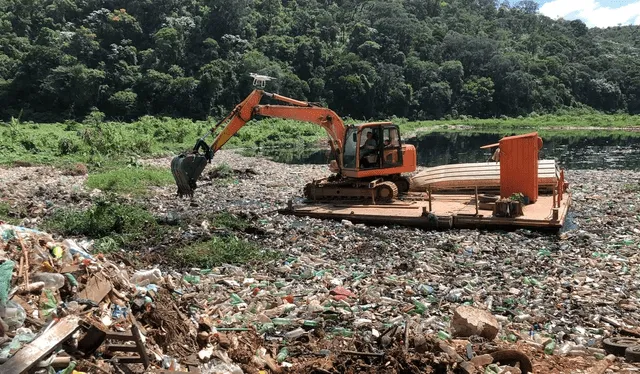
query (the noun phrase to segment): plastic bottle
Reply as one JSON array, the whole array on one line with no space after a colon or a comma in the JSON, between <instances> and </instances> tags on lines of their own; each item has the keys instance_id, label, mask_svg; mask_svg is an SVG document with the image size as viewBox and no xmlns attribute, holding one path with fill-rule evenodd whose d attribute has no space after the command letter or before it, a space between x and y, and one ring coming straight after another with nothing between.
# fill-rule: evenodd
<instances>
[{"instance_id":1,"label":"plastic bottle","mask_svg":"<svg viewBox=\"0 0 640 374\"><path fill-rule=\"evenodd\" d=\"M231 298L231 304L236 305L241 304L245 303L244 302L240 296L235 293L232 293Z\"/></svg>"},{"instance_id":2,"label":"plastic bottle","mask_svg":"<svg viewBox=\"0 0 640 374\"><path fill-rule=\"evenodd\" d=\"M162 367L168 370L175 371L177 371L180 367L176 359L170 356L164 355L162 361Z\"/></svg>"},{"instance_id":3,"label":"plastic bottle","mask_svg":"<svg viewBox=\"0 0 640 374\"><path fill-rule=\"evenodd\" d=\"M452 302L456 302L460 301L463 295L464 290L459 288L454 289L450 290L446 297L446 300Z\"/></svg>"},{"instance_id":4,"label":"plastic bottle","mask_svg":"<svg viewBox=\"0 0 640 374\"><path fill-rule=\"evenodd\" d=\"M351 337L353 336L353 332L349 329L346 329L342 327L337 327L332 330L332 334L347 337Z\"/></svg>"},{"instance_id":5,"label":"plastic bottle","mask_svg":"<svg viewBox=\"0 0 640 374\"><path fill-rule=\"evenodd\" d=\"M275 318L271 320L274 325L288 325L292 323L291 320L292 319L284 318Z\"/></svg>"},{"instance_id":6,"label":"plastic bottle","mask_svg":"<svg viewBox=\"0 0 640 374\"><path fill-rule=\"evenodd\" d=\"M272 323L266 323L259 325L258 332L261 334L271 331L274 329L274 324Z\"/></svg>"},{"instance_id":7,"label":"plastic bottle","mask_svg":"<svg viewBox=\"0 0 640 374\"><path fill-rule=\"evenodd\" d=\"M67 368L60 372L60 374L71 374L75 372L75 370L74 370L77 365L78 364L74 361L72 361L68 366Z\"/></svg>"},{"instance_id":8,"label":"plastic bottle","mask_svg":"<svg viewBox=\"0 0 640 374\"><path fill-rule=\"evenodd\" d=\"M10 331L12 331L23 326L24 322L26 318L26 313L24 309L18 304L10 300L6 303L5 316L3 319L5 323L9 326Z\"/></svg>"},{"instance_id":9,"label":"plastic bottle","mask_svg":"<svg viewBox=\"0 0 640 374\"><path fill-rule=\"evenodd\" d=\"M183 280L190 284L196 284L200 283L200 276L196 276L187 274L188 275L184 275Z\"/></svg>"},{"instance_id":10,"label":"plastic bottle","mask_svg":"<svg viewBox=\"0 0 640 374\"><path fill-rule=\"evenodd\" d=\"M427 308L426 305L416 300L413 301L415 308L414 310L419 314L421 315L424 314Z\"/></svg>"},{"instance_id":11,"label":"plastic bottle","mask_svg":"<svg viewBox=\"0 0 640 374\"><path fill-rule=\"evenodd\" d=\"M34 282L45 282L45 288L58 290L63 287L65 283L65 278L62 274L56 273L45 273L39 272L41 273L36 273L31 276L31 280Z\"/></svg>"},{"instance_id":12,"label":"plastic bottle","mask_svg":"<svg viewBox=\"0 0 640 374\"><path fill-rule=\"evenodd\" d=\"M287 348L285 347L283 347L279 352L276 358L279 363L283 362L285 360L289 353Z\"/></svg>"},{"instance_id":13,"label":"plastic bottle","mask_svg":"<svg viewBox=\"0 0 640 374\"><path fill-rule=\"evenodd\" d=\"M62 245L68 248L70 254L73 256L77 254L86 259L93 259L93 257L79 246L75 241L68 239L67 239L62 242Z\"/></svg>"},{"instance_id":14,"label":"plastic bottle","mask_svg":"<svg viewBox=\"0 0 640 374\"><path fill-rule=\"evenodd\" d=\"M311 320L304 320L303 325L303 326L310 327L317 327L319 323L317 322L319 321Z\"/></svg>"},{"instance_id":15,"label":"plastic bottle","mask_svg":"<svg viewBox=\"0 0 640 374\"><path fill-rule=\"evenodd\" d=\"M546 355L552 355L553 354L556 347L556 345L555 341L552 341L546 345L544 349Z\"/></svg>"},{"instance_id":16,"label":"plastic bottle","mask_svg":"<svg viewBox=\"0 0 640 374\"><path fill-rule=\"evenodd\" d=\"M288 340L291 340L296 339L305 334L306 332L305 330L301 328L297 328L297 329L290 331L284 334L284 338Z\"/></svg>"},{"instance_id":17,"label":"plastic bottle","mask_svg":"<svg viewBox=\"0 0 640 374\"><path fill-rule=\"evenodd\" d=\"M137 271L131 278L131 282L137 285L143 286L148 284L155 283L159 283L163 280L161 271L158 269L153 269L149 270Z\"/></svg>"}]
</instances>

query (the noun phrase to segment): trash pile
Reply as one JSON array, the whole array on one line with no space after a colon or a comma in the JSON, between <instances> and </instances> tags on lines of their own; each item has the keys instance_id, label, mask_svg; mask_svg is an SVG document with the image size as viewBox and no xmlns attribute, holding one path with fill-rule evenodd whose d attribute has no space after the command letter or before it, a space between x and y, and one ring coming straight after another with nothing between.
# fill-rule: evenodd
<instances>
[{"instance_id":1,"label":"trash pile","mask_svg":"<svg viewBox=\"0 0 640 374\"><path fill-rule=\"evenodd\" d=\"M90 253L91 242L57 241L46 233L17 226L0 225L0 316L2 320L0 335L0 373L107 373L136 372L264 373L297 372L335 373L340 372L427 372L510 373L557 372L559 365L610 368L616 361L616 355L624 357L626 347L639 345L636 339L610 339L612 331L595 326L575 327L566 334L558 324L543 324L542 317L526 314L493 314L491 289L474 290L472 282L448 290L444 298L436 300L439 286L410 281L397 276L365 274L317 257L304 255L250 274L244 268L231 266L180 273L156 268L137 271ZM603 316L590 316L592 320L606 323L630 335L640 336L640 332L626 327L627 317L619 321ZM540 368L540 361L549 362L551 358L570 357L571 363ZM442 268L425 264L433 275L443 273ZM484 302L475 301L471 295L485 292ZM636 353L627 354L628 361L635 361ZM597 346L606 337L603 349ZM513 289L514 296L522 291Z\"/></svg>"},{"instance_id":2,"label":"trash pile","mask_svg":"<svg viewBox=\"0 0 640 374\"><path fill-rule=\"evenodd\" d=\"M202 183L202 188L189 204L174 198L174 186L156 190L144 203L155 216L205 217L204 211L246 212L251 227L230 233L280 255L277 259L239 266L226 265L207 269L177 269L162 265L149 269L135 268L117 258L98 255L87 240L60 238L18 226L0 225L0 355L0 372L85 373L157 372L244 373L441 373L584 373L637 372L636 359L640 334L639 296L640 196L623 190L640 182L640 173L629 171L571 171L574 204L567 232L555 236L531 231L495 232L472 230L433 232L394 227L370 227L356 224L277 215L273 210L295 194L313 172L310 167L272 163L226 155L232 167L258 169L261 177L228 186ZM32 180L17 179L3 191L19 191L37 212L56 205L90 204L90 194L80 189L76 196L61 178L39 193L29 193L35 184ZM219 234L212 221L185 224L182 235L201 239ZM42 212L19 224L35 227ZM144 254L164 255L160 248L149 248ZM34 176L39 169L20 171Z\"/></svg>"}]
</instances>

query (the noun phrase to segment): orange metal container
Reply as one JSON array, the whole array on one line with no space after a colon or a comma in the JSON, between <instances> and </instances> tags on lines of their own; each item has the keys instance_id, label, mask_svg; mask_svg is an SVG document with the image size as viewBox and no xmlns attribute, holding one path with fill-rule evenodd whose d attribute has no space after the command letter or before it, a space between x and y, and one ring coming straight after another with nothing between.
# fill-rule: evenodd
<instances>
[{"instance_id":1,"label":"orange metal container","mask_svg":"<svg viewBox=\"0 0 640 374\"><path fill-rule=\"evenodd\" d=\"M508 197L515 193L521 193L528 198L530 203L536 202L538 198L538 159L539 151L542 147L542 139L541 139L536 132L517 136L506 137L500 140L499 144L500 150L500 188L502 197Z\"/></svg>"}]
</instances>

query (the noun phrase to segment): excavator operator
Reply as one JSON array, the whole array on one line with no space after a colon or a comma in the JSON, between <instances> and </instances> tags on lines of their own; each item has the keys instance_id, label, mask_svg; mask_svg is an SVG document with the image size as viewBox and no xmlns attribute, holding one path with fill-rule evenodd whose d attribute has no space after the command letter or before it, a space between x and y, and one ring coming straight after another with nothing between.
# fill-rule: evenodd
<instances>
[{"instance_id":1,"label":"excavator operator","mask_svg":"<svg viewBox=\"0 0 640 374\"><path fill-rule=\"evenodd\" d=\"M362 147L361 154L361 166L364 168L369 168L375 166L377 158L377 151L378 145L376 140L374 139L372 130L366 133L367 139Z\"/></svg>"}]
</instances>

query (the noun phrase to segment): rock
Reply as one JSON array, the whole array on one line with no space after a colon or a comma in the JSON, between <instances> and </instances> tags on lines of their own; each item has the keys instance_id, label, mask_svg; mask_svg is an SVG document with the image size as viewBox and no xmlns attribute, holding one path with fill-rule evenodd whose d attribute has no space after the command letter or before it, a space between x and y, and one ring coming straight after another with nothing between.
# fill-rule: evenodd
<instances>
[{"instance_id":1,"label":"rock","mask_svg":"<svg viewBox=\"0 0 640 374\"><path fill-rule=\"evenodd\" d=\"M473 335L477 335L492 340L495 338L499 331L499 325L495 317L487 311L468 306L459 306L455 311L451 323L454 335L458 337L468 337Z\"/></svg>"},{"instance_id":2,"label":"rock","mask_svg":"<svg viewBox=\"0 0 640 374\"><path fill-rule=\"evenodd\" d=\"M488 354L483 354L485 355L481 355L474 357L470 360L476 367L481 368L490 364L493 363L493 358L492 356Z\"/></svg>"},{"instance_id":3,"label":"rock","mask_svg":"<svg viewBox=\"0 0 640 374\"><path fill-rule=\"evenodd\" d=\"M344 220L344 218L341 222L343 226L348 227L353 227L354 225L351 221L347 220Z\"/></svg>"},{"instance_id":4,"label":"rock","mask_svg":"<svg viewBox=\"0 0 640 374\"><path fill-rule=\"evenodd\" d=\"M424 336L420 335L414 338L414 347L416 351L416 352L421 354L427 352L428 348L427 342Z\"/></svg>"},{"instance_id":5,"label":"rock","mask_svg":"<svg viewBox=\"0 0 640 374\"><path fill-rule=\"evenodd\" d=\"M198 333L197 338L197 342L203 346L207 344L209 339L209 333L205 331L202 331Z\"/></svg>"},{"instance_id":6,"label":"rock","mask_svg":"<svg viewBox=\"0 0 640 374\"><path fill-rule=\"evenodd\" d=\"M227 335L223 333L218 333L214 335L215 339L220 347L226 349L230 347L231 346L231 342Z\"/></svg>"},{"instance_id":7,"label":"rock","mask_svg":"<svg viewBox=\"0 0 640 374\"><path fill-rule=\"evenodd\" d=\"M478 373L478 372L475 366L470 362L466 361L461 363L460 363L459 367L461 368L463 373L468 374L473 374Z\"/></svg>"},{"instance_id":8,"label":"rock","mask_svg":"<svg viewBox=\"0 0 640 374\"><path fill-rule=\"evenodd\" d=\"M459 355L455 349L444 342L440 340L439 344L439 348L444 352L454 361L458 362L462 362L463 358Z\"/></svg>"}]
</instances>

